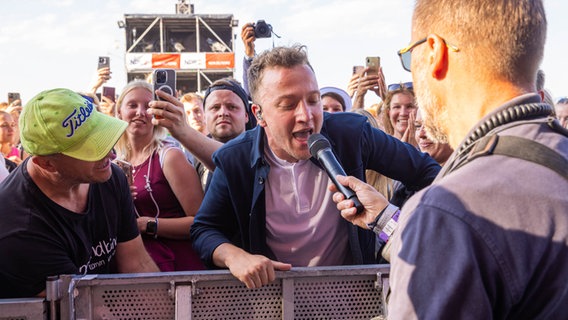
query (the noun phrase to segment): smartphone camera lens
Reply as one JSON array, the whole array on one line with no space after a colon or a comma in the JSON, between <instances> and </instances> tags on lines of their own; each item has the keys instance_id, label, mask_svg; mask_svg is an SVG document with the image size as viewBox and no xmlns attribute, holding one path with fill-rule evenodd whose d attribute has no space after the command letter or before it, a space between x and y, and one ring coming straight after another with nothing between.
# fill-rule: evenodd
<instances>
[{"instance_id":1,"label":"smartphone camera lens","mask_svg":"<svg viewBox=\"0 0 568 320\"><path fill-rule=\"evenodd\" d=\"M156 74L156 82L160 84L166 83L167 79L166 72L164 71L158 71Z\"/></svg>"}]
</instances>

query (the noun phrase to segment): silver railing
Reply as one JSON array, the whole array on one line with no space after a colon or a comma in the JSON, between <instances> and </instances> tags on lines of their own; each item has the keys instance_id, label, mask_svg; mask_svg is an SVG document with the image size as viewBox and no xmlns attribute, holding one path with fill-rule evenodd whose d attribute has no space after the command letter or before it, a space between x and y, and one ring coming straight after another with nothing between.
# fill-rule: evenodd
<instances>
[{"instance_id":1,"label":"silver railing","mask_svg":"<svg viewBox=\"0 0 568 320\"><path fill-rule=\"evenodd\" d=\"M248 289L226 270L135 274L91 275L82 276L64 275L47 282L47 294L43 319L172 319L369 319L380 316L386 316L386 295L389 285L389 265L358 265L351 266L296 268L286 272L276 271L276 281L259 289ZM32 317L22 313L22 317L5 319L42 319L36 316ZM4 319L4 310L0 303L0 319Z\"/></svg>"}]
</instances>

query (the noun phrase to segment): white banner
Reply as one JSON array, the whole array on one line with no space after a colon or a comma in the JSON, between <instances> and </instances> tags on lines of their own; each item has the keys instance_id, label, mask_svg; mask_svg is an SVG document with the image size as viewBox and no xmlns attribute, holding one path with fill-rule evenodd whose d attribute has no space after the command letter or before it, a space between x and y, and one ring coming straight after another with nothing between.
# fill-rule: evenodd
<instances>
[{"instance_id":1,"label":"white banner","mask_svg":"<svg viewBox=\"0 0 568 320\"><path fill-rule=\"evenodd\" d=\"M152 69L152 53L126 53L126 67L127 71L141 70L145 70Z\"/></svg>"},{"instance_id":2,"label":"white banner","mask_svg":"<svg viewBox=\"0 0 568 320\"><path fill-rule=\"evenodd\" d=\"M206 57L205 53L182 53L181 55L180 68L183 69L205 69L206 67Z\"/></svg>"}]
</instances>

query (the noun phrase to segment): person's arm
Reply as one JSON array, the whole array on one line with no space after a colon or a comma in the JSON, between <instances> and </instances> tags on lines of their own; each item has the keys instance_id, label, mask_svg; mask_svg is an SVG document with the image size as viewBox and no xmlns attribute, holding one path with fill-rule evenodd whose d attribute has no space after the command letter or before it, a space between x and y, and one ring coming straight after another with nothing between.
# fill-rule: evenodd
<instances>
[{"instance_id":1,"label":"person's arm","mask_svg":"<svg viewBox=\"0 0 568 320\"><path fill-rule=\"evenodd\" d=\"M149 103L150 109L148 109L149 114L160 116L162 119L152 118L152 124L162 126L168 129L172 136L205 165L211 171L215 170L215 166L212 160L212 153L222 146L222 143L209 138L189 126L184 110L183 104L176 98L160 90L156 90L157 95L166 101L152 101Z\"/></svg>"},{"instance_id":2,"label":"person's arm","mask_svg":"<svg viewBox=\"0 0 568 320\"><path fill-rule=\"evenodd\" d=\"M366 123L362 129L362 142L361 149L364 153L364 158L368 160L366 169L372 169L390 178L400 181L411 191L417 191L431 184L439 172L441 167L436 161L427 154L421 152L411 145L403 142L389 135L378 129L373 128Z\"/></svg>"},{"instance_id":3,"label":"person's arm","mask_svg":"<svg viewBox=\"0 0 568 320\"><path fill-rule=\"evenodd\" d=\"M223 243L214 250L213 255L213 261L215 265L219 267L228 268L232 274L249 288L259 288L275 280L275 270L280 270L285 271L291 269L292 265L268 259L267 257L260 255L253 255L229 243Z\"/></svg>"},{"instance_id":4,"label":"person's arm","mask_svg":"<svg viewBox=\"0 0 568 320\"><path fill-rule=\"evenodd\" d=\"M111 79L111 74L110 67L105 67L97 70L97 75L96 79L89 90L89 93L96 94L97 91L100 86L106 82Z\"/></svg>"},{"instance_id":5,"label":"person's arm","mask_svg":"<svg viewBox=\"0 0 568 320\"><path fill-rule=\"evenodd\" d=\"M194 217L202 202L203 198L203 192L195 169L191 166L181 150L177 148L170 148L165 152L163 170L165 176L173 192L183 208L185 217L176 218L160 219L157 236L175 239L188 239L190 227L193 223Z\"/></svg>"},{"instance_id":6,"label":"person's arm","mask_svg":"<svg viewBox=\"0 0 568 320\"><path fill-rule=\"evenodd\" d=\"M359 73L353 73L351 77L348 84L346 92L347 92L349 96L353 99L357 91L359 83L359 80L361 76Z\"/></svg>"},{"instance_id":7,"label":"person's arm","mask_svg":"<svg viewBox=\"0 0 568 320\"><path fill-rule=\"evenodd\" d=\"M242 27L241 34L241 39L242 39L245 51L245 55L243 59L243 87L246 93L250 95L248 84L248 70L255 55L255 42L256 38L254 32L254 28L252 23L247 23Z\"/></svg>"},{"instance_id":8,"label":"person's arm","mask_svg":"<svg viewBox=\"0 0 568 320\"><path fill-rule=\"evenodd\" d=\"M144 246L140 235L131 240L117 243L116 256L117 268L120 273L134 273L155 272L159 272L159 269L147 252Z\"/></svg>"}]
</instances>

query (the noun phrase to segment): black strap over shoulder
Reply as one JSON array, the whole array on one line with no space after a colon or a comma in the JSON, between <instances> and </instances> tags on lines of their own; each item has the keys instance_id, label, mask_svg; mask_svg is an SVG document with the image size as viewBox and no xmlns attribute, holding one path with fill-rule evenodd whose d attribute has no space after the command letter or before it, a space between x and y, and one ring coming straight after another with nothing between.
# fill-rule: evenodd
<instances>
[{"instance_id":1,"label":"black strap over shoulder","mask_svg":"<svg viewBox=\"0 0 568 320\"><path fill-rule=\"evenodd\" d=\"M468 162L478 157L494 154L507 156L522 159L536 163L549 168L568 180L568 160L552 149L540 143L525 138L514 136L500 136L495 134L486 136L480 139L471 151L467 159Z\"/></svg>"}]
</instances>

